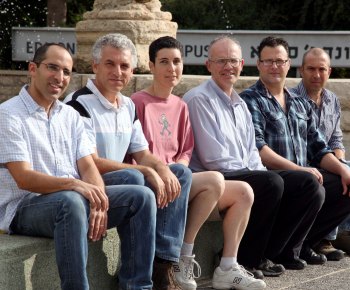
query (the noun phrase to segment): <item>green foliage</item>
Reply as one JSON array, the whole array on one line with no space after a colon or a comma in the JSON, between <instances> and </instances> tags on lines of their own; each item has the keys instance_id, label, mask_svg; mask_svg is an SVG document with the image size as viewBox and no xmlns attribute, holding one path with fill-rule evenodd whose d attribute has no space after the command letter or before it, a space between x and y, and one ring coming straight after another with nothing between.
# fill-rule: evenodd
<instances>
[{"instance_id":1,"label":"green foliage","mask_svg":"<svg viewBox=\"0 0 350 290\"><path fill-rule=\"evenodd\" d=\"M83 18L83 14L87 11L91 11L93 7L94 1L95 0L83 0L85 1L77 0L67 0L67 21L66 25L72 27L74 27L76 23L82 20Z\"/></svg>"},{"instance_id":2,"label":"green foliage","mask_svg":"<svg viewBox=\"0 0 350 290\"><path fill-rule=\"evenodd\" d=\"M350 30L350 0L296 0L292 1L278 0L190 0L161 0L162 4L162 10L171 12L173 16L173 21L177 22L180 29L199 29L242 30ZM332 77L350 77L350 69L344 69L338 68L333 70ZM251 68L245 68L242 75L257 74L256 70L251 70ZM196 66L184 70L195 74L198 69ZM295 70L290 70L290 75L295 75Z\"/></svg>"},{"instance_id":3,"label":"green foliage","mask_svg":"<svg viewBox=\"0 0 350 290\"><path fill-rule=\"evenodd\" d=\"M350 30L350 0L296 0L292 1L276 0L161 0L162 10L171 12L173 16L173 21L177 22L180 29L227 30ZM11 26L41 27L46 25L46 0L0 0L0 21L1 25L0 42L0 68L19 68L11 60ZM95 0L55 0L67 2L67 21L66 26L74 27L77 22L81 20L85 11L91 11ZM338 76L348 75L346 71L339 70Z\"/></svg>"},{"instance_id":4,"label":"green foliage","mask_svg":"<svg viewBox=\"0 0 350 290\"><path fill-rule=\"evenodd\" d=\"M350 21L348 16L350 13L350 1L346 0L297 0L293 1L277 0L190 0L161 0L162 6L162 10L171 12L173 16L173 21L178 23L180 29L222 29L245 30L350 30Z\"/></svg>"},{"instance_id":5,"label":"green foliage","mask_svg":"<svg viewBox=\"0 0 350 290\"><path fill-rule=\"evenodd\" d=\"M19 27L24 26L29 27L44 26L46 22L46 1L42 0L31 1L5 0L0 0L0 21L1 25L0 44L0 68L4 68L11 69L17 68L15 64L11 60L11 45L12 27Z\"/></svg>"}]
</instances>

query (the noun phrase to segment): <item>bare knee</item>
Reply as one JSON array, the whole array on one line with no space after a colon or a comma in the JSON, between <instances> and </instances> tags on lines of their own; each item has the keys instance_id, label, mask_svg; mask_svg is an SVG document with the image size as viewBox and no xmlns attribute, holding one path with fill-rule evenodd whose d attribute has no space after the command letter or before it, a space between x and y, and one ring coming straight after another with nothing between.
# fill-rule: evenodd
<instances>
[{"instance_id":1,"label":"bare knee","mask_svg":"<svg viewBox=\"0 0 350 290\"><path fill-rule=\"evenodd\" d=\"M193 174L192 184L191 191L190 196L192 195L191 194L196 195L201 192L205 192L209 193L211 197L217 200L219 200L223 194L224 193L225 185L225 181L223 176L221 173L214 171L205 171L207 172L202 172Z\"/></svg>"},{"instance_id":2,"label":"bare knee","mask_svg":"<svg viewBox=\"0 0 350 290\"><path fill-rule=\"evenodd\" d=\"M214 196L215 194L216 199L219 200L222 195L223 195L225 187L225 181L223 176L221 173L214 171L209 171L206 173L208 173L206 177L205 177L207 181L207 186Z\"/></svg>"},{"instance_id":3,"label":"bare knee","mask_svg":"<svg viewBox=\"0 0 350 290\"><path fill-rule=\"evenodd\" d=\"M222 198L224 199L226 204L228 203L235 204L239 204L243 205L247 207L251 207L254 201L254 194L253 190L249 184L245 182L241 181L230 181L226 180L225 185L224 197Z\"/></svg>"},{"instance_id":4,"label":"bare knee","mask_svg":"<svg viewBox=\"0 0 350 290\"><path fill-rule=\"evenodd\" d=\"M241 198L241 202L245 203L248 205L252 206L252 205L254 201L254 193L252 188L249 184L245 182L241 182L241 190L240 194Z\"/></svg>"}]
</instances>

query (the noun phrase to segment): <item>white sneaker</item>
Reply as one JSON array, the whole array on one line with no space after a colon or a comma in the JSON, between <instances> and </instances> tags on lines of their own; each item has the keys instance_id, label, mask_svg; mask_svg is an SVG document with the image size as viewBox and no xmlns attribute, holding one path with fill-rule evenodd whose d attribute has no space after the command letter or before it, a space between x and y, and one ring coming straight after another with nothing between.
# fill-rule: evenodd
<instances>
[{"instance_id":1,"label":"white sneaker","mask_svg":"<svg viewBox=\"0 0 350 290\"><path fill-rule=\"evenodd\" d=\"M239 265L238 268L233 267L228 271L222 271L220 267L217 267L214 272L212 283L213 288L218 289L229 289L233 288L239 290L250 290L263 289L266 287L266 283L262 280L254 278L253 274L247 271L243 267Z\"/></svg>"},{"instance_id":2,"label":"white sneaker","mask_svg":"<svg viewBox=\"0 0 350 290\"><path fill-rule=\"evenodd\" d=\"M192 290L197 288L197 284L194 278L199 278L201 274L201 269L197 261L194 260L195 256L196 255L190 256L181 255L178 263L173 263L173 267L176 280L184 290ZM196 266L197 270L197 276L194 275L194 265Z\"/></svg>"}]
</instances>

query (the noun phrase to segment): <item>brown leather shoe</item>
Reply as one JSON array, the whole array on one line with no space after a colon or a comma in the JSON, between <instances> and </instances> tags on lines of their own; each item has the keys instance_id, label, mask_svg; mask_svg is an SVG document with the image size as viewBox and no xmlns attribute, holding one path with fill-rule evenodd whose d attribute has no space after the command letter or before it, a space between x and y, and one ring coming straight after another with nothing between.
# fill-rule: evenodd
<instances>
[{"instance_id":1,"label":"brown leather shoe","mask_svg":"<svg viewBox=\"0 0 350 290\"><path fill-rule=\"evenodd\" d=\"M153 284L153 289L158 290L180 290L182 289L178 283L176 281L171 262L165 262L161 263L156 261L154 261L153 266L153 272L152 276Z\"/></svg>"}]
</instances>

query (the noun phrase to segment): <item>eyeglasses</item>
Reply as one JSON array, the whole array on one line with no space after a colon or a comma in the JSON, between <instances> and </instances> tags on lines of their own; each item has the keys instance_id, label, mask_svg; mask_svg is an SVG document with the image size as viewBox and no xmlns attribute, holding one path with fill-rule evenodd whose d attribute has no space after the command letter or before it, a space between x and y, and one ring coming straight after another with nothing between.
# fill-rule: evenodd
<instances>
[{"instance_id":1,"label":"eyeglasses","mask_svg":"<svg viewBox=\"0 0 350 290\"><path fill-rule=\"evenodd\" d=\"M39 64L44 64L49 72L58 73L62 70L63 72L63 78L65 79L69 78L72 74L73 73L69 70L65 68L61 68L60 66L55 64L49 63L39 62L41 63L36 63L38 68L41 65Z\"/></svg>"},{"instance_id":2,"label":"eyeglasses","mask_svg":"<svg viewBox=\"0 0 350 290\"><path fill-rule=\"evenodd\" d=\"M243 59L235 58L221 58L223 59L218 59L212 60L214 59L209 59L209 61L214 63L220 66L224 66L228 63L233 67L238 67L240 64L242 60Z\"/></svg>"},{"instance_id":3,"label":"eyeglasses","mask_svg":"<svg viewBox=\"0 0 350 290\"><path fill-rule=\"evenodd\" d=\"M285 60L279 59L276 60L268 59L266 60L259 60L259 62L263 64L265 67L269 67L273 65L275 63L277 67L281 67L286 65L286 64L289 60L290 59Z\"/></svg>"}]
</instances>

